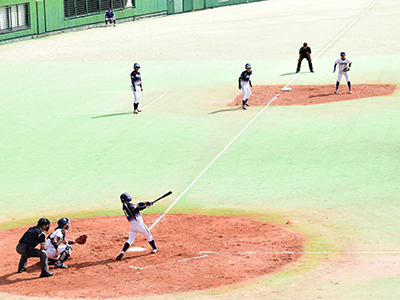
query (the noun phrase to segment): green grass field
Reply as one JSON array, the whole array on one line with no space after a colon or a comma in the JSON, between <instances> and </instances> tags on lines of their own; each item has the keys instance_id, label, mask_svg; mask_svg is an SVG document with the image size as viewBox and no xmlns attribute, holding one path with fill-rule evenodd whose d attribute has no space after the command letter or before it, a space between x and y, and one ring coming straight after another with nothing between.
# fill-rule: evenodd
<instances>
[{"instance_id":1,"label":"green grass field","mask_svg":"<svg viewBox=\"0 0 400 300\"><path fill-rule=\"evenodd\" d=\"M0 78L1 92L0 229L33 224L42 216L55 220L66 215L72 218L120 214L119 194L126 191L139 200L154 199L171 189L175 193L152 209L152 213L163 213L204 169L264 107L250 107L248 111L227 110L226 101L237 94L237 79L247 61L253 65L252 83L256 85L280 84L284 86L293 79L299 48L305 40L313 50L315 74L304 72L290 84L332 84L332 92L337 75L332 73L334 61L343 50L353 62L351 83L400 84L400 44L397 39L400 4L394 0L317 1L273 0L120 24L115 28L101 28L0 45ZM400 259L400 187L400 117L400 95L398 90L395 95L311 106L267 107L180 199L169 213L241 214L283 225L288 219L300 221L289 227L307 237L303 259L277 274L262 277L256 282L217 290L159 297L155 299L399 299ZM133 115L129 76L134 62L140 62L143 81L142 107L161 96L138 115ZM0 299L15 298L1 293Z\"/></svg>"}]
</instances>

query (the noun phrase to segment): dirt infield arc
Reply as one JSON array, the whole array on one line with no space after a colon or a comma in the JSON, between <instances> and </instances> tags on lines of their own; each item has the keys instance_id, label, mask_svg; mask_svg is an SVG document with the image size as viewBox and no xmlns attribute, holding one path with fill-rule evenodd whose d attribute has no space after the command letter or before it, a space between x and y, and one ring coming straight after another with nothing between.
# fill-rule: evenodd
<instances>
[{"instance_id":1,"label":"dirt infield arc","mask_svg":"<svg viewBox=\"0 0 400 300\"><path fill-rule=\"evenodd\" d=\"M176 214L169 215L151 231L160 251L155 254L150 254L150 247L145 238L139 234L132 247L142 247L148 250L127 253L122 261L115 260L128 236L129 224L123 216L73 220L67 236L71 240L82 234L88 234L88 242L83 245L75 245L71 258L66 263L69 269L56 269L51 265L50 270L55 276L48 278L39 278L40 268L39 258L29 258L27 272L17 273L19 257L14 248L19 239L29 226L0 231L0 248L2 252L0 271L0 290L5 293L26 296L60 298L116 298L167 294L208 289L250 280L277 271L285 265L295 261L300 257L303 239L299 234L269 223L262 223L239 217ZM144 215L145 223L150 224L155 221L158 215ZM53 223L50 232L56 227Z\"/></svg>"},{"instance_id":2,"label":"dirt infield arc","mask_svg":"<svg viewBox=\"0 0 400 300\"><path fill-rule=\"evenodd\" d=\"M271 103L271 106L305 105L311 105L334 102L353 100L364 98L384 96L393 94L397 89L397 85L385 84L357 84L352 86L352 94L348 93L348 88L346 84L342 84L339 88L338 93L334 93L335 85L296 85L290 86L291 91L280 91L284 87L279 85L259 86L255 86L251 89L253 94L248 102L255 106L262 106L267 105L279 92L279 97ZM240 92L235 98L228 101L228 106L238 106L242 104L242 93Z\"/></svg>"}]
</instances>

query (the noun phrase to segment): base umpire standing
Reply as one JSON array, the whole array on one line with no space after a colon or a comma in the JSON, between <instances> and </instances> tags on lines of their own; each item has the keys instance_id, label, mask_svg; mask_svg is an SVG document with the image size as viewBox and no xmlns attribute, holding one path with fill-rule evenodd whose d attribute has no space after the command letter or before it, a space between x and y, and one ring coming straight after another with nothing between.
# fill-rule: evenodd
<instances>
[{"instance_id":1,"label":"base umpire standing","mask_svg":"<svg viewBox=\"0 0 400 300\"><path fill-rule=\"evenodd\" d=\"M16 250L21 256L18 269L19 274L26 271L27 259L31 257L40 257L41 267L41 272L40 277L49 277L54 274L48 271L48 256L45 250L44 252L45 244L45 235L44 231L48 231L50 228L50 222L47 218L42 218L38 220L37 226L30 227L24 234L16 247ZM35 248L40 243L40 249Z\"/></svg>"},{"instance_id":2,"label":"base umpire standing","mask_svg":"<svg viewBox=\"0 0 400 300\"><path fill-rule=\"evenodd\" d=\"M304 46L299 49L299 57L297 66L296 73L299 73L301 68L301 63L303 59L307 59L308 61L309 68L310 72L314 72L312 63L311 54L311 49L306 42L302 44Z\"/></svg>"}]
</instances>

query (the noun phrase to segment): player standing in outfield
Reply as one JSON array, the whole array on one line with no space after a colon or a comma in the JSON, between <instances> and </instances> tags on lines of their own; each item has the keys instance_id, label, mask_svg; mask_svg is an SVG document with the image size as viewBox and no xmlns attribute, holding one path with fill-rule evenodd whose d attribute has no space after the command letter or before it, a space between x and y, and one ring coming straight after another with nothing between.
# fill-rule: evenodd
<instances>
[{"instance_id":1,"label":"player standing in outfield","mask_svg":"<svg viewBox=\"0 0 400 300\"><path fill-rule=\"evenodd\" d=\"M141 95L142 90L143 91L141 78L141 74L139 71L140 67L139 63L135 63L133 67L134 69L130 76L131 76L131 81L132 85L131 86L131 90L133 91L134 97L134 101L133 105L134 109L134 113L136 114L142 111L137 107L139 107L139 103Z\"/></svg>"},{"instance_id":2,"label":"player standing in outfield","mask_svg":"<svg viewBox=\"0 0 400 300\"><path fill-rule=\"evenodd\" d=\"M148 201L135 204L130 203L132 200L131 196L127 193L124 193L120 195L121 202L124 204L122 208L127 218L130 223L130 234L127 242L125 243L121 252L117 257L116 260L122 260L124 254L133 243L138 233L143 234L147 239L152 248L152 253L157 253L158 249L155 244L154 240L149 230L143 221L140 211L154 204Z\"/></svg>"},{"instance_id":3,"label":"player standing in outfield","mask_svg":"<svg viewBox=\"0 0 400 300\"><path fill-rule=\"evenodd\" d=\"M336 66L339 65L338 77L337 79L335 92L337 94L340 83L342 76L344 75L347 81L347 84L349 89L349 93L352 93L351 86L350 78L348 72L349 71L352 64L352 63L346 56L345 52L340 52L341 58L340 58L335 61L333 73L336 71Z\"/></svg>"},{"instance_id":4,"label":"player standing in outfield","mask_svg":"<svg viewBox=\"0 0 400 300\"><path fill-rule=\"evenodd\" d=\"M238 88L242 90L243 94L242 103L242 109L247 110L246 106L250 106L249 102L248 104L247 102L250 97L252 94L250 87L252 87L251 78L252 73L251 66L248 62L245 65L245 70L241 73L239 78L238 81L239 86Z\"/></svg>"},{"instance_id":5,"label":"player standing in outfield","mask_svg":"<svg viewBox=\"0 0 400 300\"><path fill-rule=\"evenodd\" d=\"M297 66L296 73L299 73L301 68L301 63L303 59L307 59L308 61L309 68L310 72L314 72L312 63L311 54L311 49L306 42L304 42L302 47L299 50L299 55L298 62Z\"/></svg>"},{"instance_id":6,"label":"player standing in outfield","mask_svg":"<svg viewBox=\"0 0 400 300\"><path fill-rule=\"evenodd\" d=\"M53 233L49 235L46 241L45 249L48 255L48 258L56 261L55 266L57 268L68 268L68 266L63 263L68 259L71 254L72 250L73 249L71 245L75 243L74 241L66 241L66 231L68 231L70 227L70 220L67 218L62 218L57 222L58 226Z\"/></svg>"},{"instance_id":7,"label":"player standing in outfield","mask_svg":"<svg viewBox=\"0 0 400 300\"><path fill-rule=\"evenodd\" d=\"M42 218L38 220L37 226L31 227L24 234L17 245L16 250L21 256L18 269L18 273L21 273L27 270L26 268L27 264L27 259L31 257L40 257L41 267L41 272L40 277L49 277L54 275L48 271L48 254L44 251L45 247L45 235L44 231L48 231L50 228L50 221L46 218ZM40 248L38 249L35 247L40 243Z\"/></svg>"},{"instance_id":8,"label":"player standing in outfield","mask_svg":"<svg viewBox=\"0 0 400 300\"><path fill-rule=\"evenodd\" d=\"M106 12L105 19L106 27L108 26L108 22L113 23L115 28L116 24L115 16L111 8L109 8L107 14Z\"/></svg>"}]
</instances>

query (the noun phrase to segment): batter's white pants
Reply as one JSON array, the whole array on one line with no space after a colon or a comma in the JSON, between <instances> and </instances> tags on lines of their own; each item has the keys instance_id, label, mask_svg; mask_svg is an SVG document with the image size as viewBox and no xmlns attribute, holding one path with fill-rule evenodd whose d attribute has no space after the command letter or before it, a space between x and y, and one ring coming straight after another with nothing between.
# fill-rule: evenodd
<instances>
[{"instance_id":1,"label":"batter's white pants","mask_svg":"<svg viewBox=\"0 0 400 300\"><path fill-rule=\"evenodd\" d=\"M136 91L134 91L134 89L132 85L131 84L131 89L134 95L134 103L138 103L140 102L141 92L141 88L140 86L136 86Z\"/></svg>"},{"instance_id":2,"label":"batter's white pants","mask_svg":"<svg viewBox=\"0 0 400 300\"><path fill-rule=\"evenodd\" d=\"M65 249L68 246L66 245L62 245L58 247L59 251L59 255L57 257L56 253L56 249L53 247L46 249L47 254L49 259L58 260L62 253Z\"/></svg>"},{"instance_id":3,"label":"batter's white pants","mask_svg":"<svg viewBox=\"0 0 400 300\"><path fill-rule=\"evenodd\" d=\"M247 99L249 99L252 94L250 87L251 86L247 83L243 83L241 84L243 95L242 101L243 99L243 101Z\"/></svg>"},{"instance_id":4,"label":"batter's white pants","mask_svg":"<svg viewBox=\"0 0 400 300\"><path fill-rule=\"evenodd\" d=\"M343 72L339 71L338 74L337 82L338 80L339 84L341 80L343 75L345 76L346 80L347 83L348 81L349 83L350 79L348 72Z\"/></svg>"},{"instance_id":5,"label":"batter's white pants","mask_svg":"<svg viewBox=\"0 0 400 300\"><path fill-rule=\"evenodd\" d=\"M131 245L132 245L138 233L140 233L144 235L149 242L153 240L153 238L149 230L145 224L141 222L131 222L130 225L130 233L129 238L127 242Z\"/></svg>"}]
</instances>

